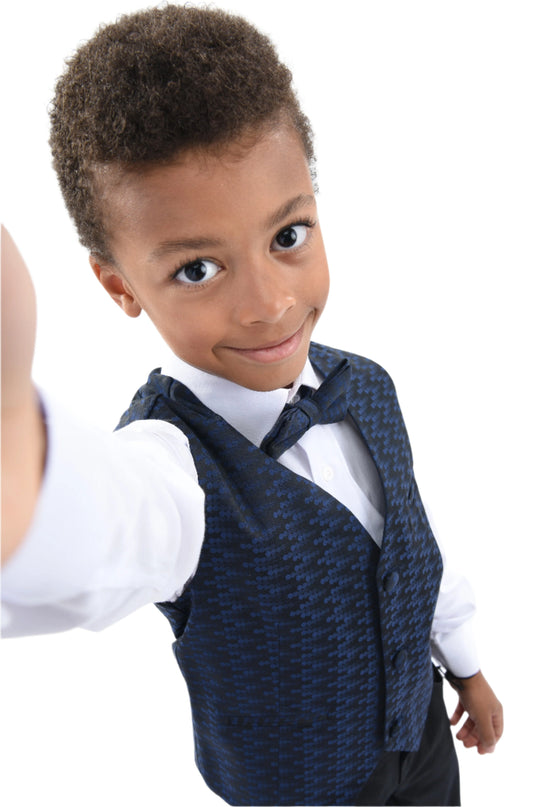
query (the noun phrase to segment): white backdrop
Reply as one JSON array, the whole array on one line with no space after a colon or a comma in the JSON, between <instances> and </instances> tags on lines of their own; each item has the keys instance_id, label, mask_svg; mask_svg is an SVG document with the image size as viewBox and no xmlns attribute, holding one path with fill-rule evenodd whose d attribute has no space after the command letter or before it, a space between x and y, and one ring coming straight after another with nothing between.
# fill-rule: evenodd
<instances>
[{"instance_id":1,"label":"white backdrop","mask_svg":"<svg viewBox=\"0 0 539 807\"><path fill-rule=\"evenodd\" d=\"M506 735L492 758L461 752L464 805L532 803L532 756L537 714L535 687L537 525L531 514L537 488L537 297L539 185L539 6L518 0L320 2L230 0L221 5L248 17L271 36L294 73L301 100L317 134L321 218L332 271L332 294L316 338L372 357L388 368L396 383L412 440L419 480L451 559L472 579L480 608L477 624L483 669L506 707ZM35 805L62 807L218 804L194 768L188 697L169 648L173 637L164 618L150 606L99 635L74 630L66 635L2 641L3 803L12 807ZM2 18L3 125L3 217L31 267L38 295L39 319L35 377L91 420L110 430L149 370L161 363L162 348L146 321L125 318L96 283L62 204L48 153L47 105L64 59L95 27L139 6L136 0L96 0L82 4L52 1L11 4Z\"/></svg>"}]
</instances>

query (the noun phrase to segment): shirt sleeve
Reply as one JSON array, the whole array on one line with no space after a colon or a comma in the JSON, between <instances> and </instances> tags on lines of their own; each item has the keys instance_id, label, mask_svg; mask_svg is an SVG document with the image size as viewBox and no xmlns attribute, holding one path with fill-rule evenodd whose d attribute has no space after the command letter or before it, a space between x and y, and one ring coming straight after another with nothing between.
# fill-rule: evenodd
<instances>
[{"instance_id":1,"label":"shirt sleeve","mask_svg":"<svg viewBox=\"0 0 539 807\"><path fill-rule=\"evenodd\" d=\"M465 577L449 565L430 513L425 506L431 527L435 535L443 559L443 573L431 631L431 649L434 660L458 677L466 678L474 675L479 671L480 667L473 625L473 620L476 611L475 600L472 588Z\"/></svg>"},{"instance_id":2,"label":"shirt sleeve","mask_svg":"<svg viewBox=\"0 0 539 807\"><path fill-rule=\"evenodd\" d=\"M42 396L47 428L48 446L44 479L33 521L23 543L2 569L2 630L4 637L63 631L77 626L98 631L148 603L176 599L196 570L204 533L204 501L186 436L176 427L161 421L139 421L111 435L83 424L46 395Z\"/></svg>"}]
</instances>

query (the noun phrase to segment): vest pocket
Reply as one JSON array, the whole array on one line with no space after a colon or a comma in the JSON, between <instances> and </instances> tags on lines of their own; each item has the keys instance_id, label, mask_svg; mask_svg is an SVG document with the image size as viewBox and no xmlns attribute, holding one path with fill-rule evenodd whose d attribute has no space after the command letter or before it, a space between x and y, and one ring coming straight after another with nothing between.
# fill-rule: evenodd
<instances>
[{"instance_id":1,"label":"vest pocket","mask_svg":"<svg viewBox=\"0 0 539 807\"><path fill-rule=\"evenodd\" d=\"M247 728L252 729L270 727L283 727L295 729L306 729L313 728L321 724L331 722L335 720L335 716L327 713L318 713L320 714L284 715L226 715L219 721L220 725L232 728Z\"/></svg>"}]
</instances>

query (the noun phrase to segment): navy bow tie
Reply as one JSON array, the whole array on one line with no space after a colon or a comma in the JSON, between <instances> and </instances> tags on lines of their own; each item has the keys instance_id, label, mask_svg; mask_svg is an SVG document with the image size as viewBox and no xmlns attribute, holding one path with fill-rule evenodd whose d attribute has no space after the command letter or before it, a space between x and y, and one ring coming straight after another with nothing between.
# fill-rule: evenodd
<instances>
[{"instance_id":1,"label":"navy bow tie","mask_svg":"<svg viewBox=\"0 0 539 807\"><path fill-rule=\"evenodd\" d=\"M317 390L302 385L299 390L300 400L293 404L287 404L273 427L263 440L260 447L270 456L276 459L299 440L310 427L317 424L333 423L344 419L348 408L347 393L349 385L351 369L348 360L344 359L327 377Z\"/></svg>"}]
</instances>

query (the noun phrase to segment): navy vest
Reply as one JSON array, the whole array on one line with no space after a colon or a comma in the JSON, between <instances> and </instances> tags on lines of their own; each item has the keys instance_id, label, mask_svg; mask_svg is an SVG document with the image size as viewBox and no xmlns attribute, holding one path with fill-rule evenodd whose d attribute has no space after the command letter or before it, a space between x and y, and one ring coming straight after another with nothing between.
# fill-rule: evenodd
<instances>
[{"instance_id":1,"label":"navy vest","mask_svg":"<svg viewBox=\"0 0 539 807\"><path fill-rule=\"evenodd\" d=\"M231 805L349 805L372 771L382 750L417 750L431 694L430 630L443 566L415 485L409 442L391 379L379 366L363 358L312 343L310 355L312 363L325 377L345 356L352 364L350 415L363 436L380 474L386 501L385 530L381 552L352 513L323 490L274 461L203 404L182 384L155 371L136 395L120 426L135 420L153 418L172 422L186 434L205 496L206 531L198 569L178 600L157 605L170 621L176 639L173 648L190 693L197 764L208 785Z\"/></svg>"}]
</instances>

